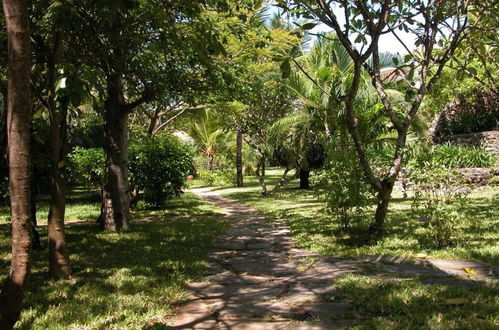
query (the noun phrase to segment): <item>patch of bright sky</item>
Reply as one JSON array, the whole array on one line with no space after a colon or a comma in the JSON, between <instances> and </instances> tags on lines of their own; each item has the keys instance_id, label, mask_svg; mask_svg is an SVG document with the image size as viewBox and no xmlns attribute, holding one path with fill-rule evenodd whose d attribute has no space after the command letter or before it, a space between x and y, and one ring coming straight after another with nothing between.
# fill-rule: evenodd
<instances>
[{"instance_id":1,"label":"patch of bright sky","mask_svg":"<svg viewBox=\"0 0 499 330\"><path fill-rule=\"evenodd\" d=\"M392 33L391 33L380 36L379 46L380 52L398 53L401 55L407 54L407 50L405 48L397 39ZM411 34L404 31L397 30L396 33L397 35L411 52L415 49L415 37ZM310 46L314 42L315 38L314 34L324 33L332 31L332 28L322 23L320 23L313 29L309 31L312 35L312 39L309 44ZM335 8L333 11L337 17L339 23L342 27L345 23L343 12L340 8ZM272 6L270 11L271 15L280 11L281 9L275 6ZM362 44L356 44L358 48L362 48ZM350 38L353 42L354 37Z\"/></svg>"}]
</instances>

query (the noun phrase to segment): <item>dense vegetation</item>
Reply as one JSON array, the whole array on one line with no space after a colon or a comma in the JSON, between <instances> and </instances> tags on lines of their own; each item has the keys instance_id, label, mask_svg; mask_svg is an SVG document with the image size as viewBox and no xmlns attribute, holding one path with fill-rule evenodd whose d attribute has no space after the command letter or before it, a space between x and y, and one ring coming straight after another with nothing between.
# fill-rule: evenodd
<instances>
[{"instance_id":1,"label":"dense vegetation","mask_svg":"<svg viewBox=\"0 0 499 330\"><path fill-rule=\"evenodd\" d=\"M3 285L0 295L0 328L23 327L151 327L167 324L165 317L185 294L182 284L203 274L204 254L216 236L227 227L215 210L185 191L192 179L197 185L217 186L223 194L253 206L274 217L286 217L301 245L328 255L356 256L365 254L414 255L477 259L497 264L497 209L492 200L497 194L497 155L480 147L433 143L452 135L499 129L498 2L493 0L449 1L392 0L388 1L315 1L201 0L43 1L4 0L0 20L0 152L0 272ZM352 277L338 282L341 294L367 300L374 291L385 292L378 282ZM462 168L481 168L486 175L481 188L462 175ZM423 290L428 296L437 293L408 285L392 285L391 291ZM404 51L395 54L383 43L390 35ZM377 314L379 305L367 305L367 313ZM358 292L352 282L366 286L366 292ZM368 325L385 326L385 319ZM453 327L467 327L458 321Z\"/></svg>"}]
</instances>

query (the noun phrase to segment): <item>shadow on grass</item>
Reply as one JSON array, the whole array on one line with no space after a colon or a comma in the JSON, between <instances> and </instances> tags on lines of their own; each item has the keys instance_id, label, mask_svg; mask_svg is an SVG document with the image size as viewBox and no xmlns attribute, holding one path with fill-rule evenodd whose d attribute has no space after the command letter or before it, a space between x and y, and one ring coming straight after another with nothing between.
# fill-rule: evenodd
<instances>
[{"instance_id":1,"label":"shadow on grass","mask_svg":"<svg viewBox=\"0 0 499 330\"><path fill-rule=\"evenodd\" d=\"M424 328L429 329L494 329L497 325L495 316L499 290L475 285L443 284L438 284L438 281L426 281L412 278L397 280L375 279L365 276L349 275L335 282L334 301L346 301L352 304L354 309L352 316L357 319L355 325L360 325L364 328L383 329L387 328L404 329Z\"/></svg>"},{"instance_id":2,"label":"shadow on grass","mask_svg":"<svg viewBox=\"0 0 499 330\"><path fill-rule=\"evenodd\" d=\"M190 194L185 199L172 202L169 210L165 211L152 222L135 222L129 231L119 233L101 232L94 223L82 223L67 226L67 240L71 257L73 278L65 281L50 281L47 275L48 270L46 250L34 252L32 273L21 321L16 325L22 329L36 328L84 327L97 328L106 328L110 326L139 328L150 322L164 322L166 317L172 313L172 305L186 295L184 285L186 281L201 278L205 269L206 252L219 234L226 230L227 224L221 218L213 207ZM7 226L0 233L0 280L5 279L10 262L8 253L10 244L10 231ZM195 216L171 218L171 215L184 214L190 210ZM41 227L40 231L43 238L46 238L46 228Z\"/></svg>"},{"instance_id":3,"label":"shadow on grass","mask_svg":"<svg viewBox=\"0 0 499 330\"><path fill-rule=\"evenodd\" d=\"M465 210L466 218L462 225L463 234L458 245L439 250L435 249L433 243L429 240L421 222L411 211L411 199L399 197L396 193L391 203L389 215L386 221L386 232L377 243L373 244L366 239L366 231L373 217L374 209L368 212L361 222L354 224L356 230L350 233L343 232L341 226L334 216L328 213L324 203L311 191L304 191L296 189L296 182L291 182L280 190L276 195L262 197L259 193L259 186L257 180L247 180L244 188L220 187L216 189L225 196L257 208L261 213L273 218L284 218L288 220L294 236L298 239L301 246L329 255L344 255L346 250L355 250L348 252L354 255L370 254L375 255L401 255L405 256L424 252L430 257L440 258L477 259L492 264L499 264L499 253L495 243L499 238L499 233L496 228L499 224L499 204L493 201L494 188L470 196L469 206ZM269 177L269 182L277 182L278 176Z\"/></svg>"}]
</instances>

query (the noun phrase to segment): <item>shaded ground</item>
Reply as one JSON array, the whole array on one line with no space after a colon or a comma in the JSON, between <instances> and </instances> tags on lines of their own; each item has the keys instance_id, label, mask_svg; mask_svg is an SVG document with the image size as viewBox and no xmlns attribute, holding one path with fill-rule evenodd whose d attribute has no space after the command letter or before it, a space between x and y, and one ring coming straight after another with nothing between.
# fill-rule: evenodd
<instances>
[{"instance_id":1,"label":"shaded ground","mask_svg":"<svg viewBox=\"0 0 499 330\"><path fill-rule=\"evenodd\" d=\"M410 263L398 258L358 258L354 260L326 257L294 247L295 243L289 234L289 229L283 221L269 221L257 213L255 209L222 197L216 192L206 188L192 190L202 198L224 209L226 218L231 225L230 231L220 236L218 244L209 253L211 273L202 282L191 282L188 286L193 293L177 310L177 316L172 323L173 329L340 329L373 321L371 315L383 316L374 302L374 310L359 314L361 306L371 306L372 304L362 300L360 303L354 298L377 299L376 295L386 298L380 301L389 306L393 305L393 297L401 287L402 291L412 290L412 296L418 298L420 302L433 308L428 310L415 304L416 309L420 310L419 319L416 323L405 324L394 319L385 324L373 324L373 326L425 326L450 306L463 306L469 302L463 298L456 299L461 293L469 297L478 296L494 297L494 290L489 288L497 284L498 278L493 274L492 268L482 262L475 261L428 259ZM479 312L492 313L492 318L482 317L465 321L465 324L476 324L486 329L490 325L492 329L497 318L494 318L494 300L485 300ZM419 292L419 286L423 285L431 288L429 292L434 295L435 301L426 301L413 292ZM408 311L403 313L410 314L412 297L395 301L395 306ZM458 321L451 327L463 327ZM355 286L360 280L364 281L363 286ZM476 298L474 304L483 303ZM437 287L439 292L430 292ZM451 288L446 292L440 288Z\"/></svg>"},{"instance_id":2,"label":"shaded ground","mask_svg":"<svg viewBox=\"0 0 499 330\"><path fill-rule=\"evenodd\" d=\"M478 188L470 196L469 203L462 211L465 216L458 226L460 230L455 233L456 244L442 249L435 249L427 223L421 222L418 216L412 212L412 202L411 197L405 199L399 190L395 191L386 222L386 234L374 245L363 245L358 243L366 240L365 233L374 215L374 208L366 209L366 216L354 222L352 230L346 231L342 229L341 223L328 209L326 201L318 193L316 189L306 190L299 190L297 180L291 181L276 194L269 196L261 196L259 181L254 177L245 177L245 187L226 186L214 188L223 196L247 204L272 219L285 218L290 226L293 237L297 239L299 246L318 253L335 257L342 256L348 258L367 255L380 255L411 258L424 253L428 258L445 259L463 259L480 260L489 264L499 264L499 210L499 186ZM276 168L266 170L269 186L276 185L283 170Z\"/></svg>"},{"instance_id":3,"label":"shaded ground","mask_svg":"<svg viewBox=\"0 0 499 330\"><path fill-rule=\"evenodd\" d=\"M154 326L164 329L175 311L173 307L190 295L185 286L187 282L198 281L204 277L206 266L206 253L218 236L229 228L217 208L187 192L181 198L169 202L164 210L138 210L133 214L135 219L129 231L119 233L101 232L93 219L83 223L68 223L66 230L73 273L72 279L61 281L49 280L46 241L46 226L39 227L44 249L34 251L32 272L20 321L16 325L16 329L141 329ZM9 223L0 226L0 282L4 281L9 269L11 235Z\"/></svg>"}]
</instances>

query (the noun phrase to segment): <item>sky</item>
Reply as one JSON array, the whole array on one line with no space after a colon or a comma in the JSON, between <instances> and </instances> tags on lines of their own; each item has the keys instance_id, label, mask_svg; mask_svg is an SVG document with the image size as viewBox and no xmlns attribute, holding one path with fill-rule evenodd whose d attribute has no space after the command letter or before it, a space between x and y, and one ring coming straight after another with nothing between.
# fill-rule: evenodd
<instances>
[{"instance_id":1,"label":"sky","mask_svg":"<svg viewBox=\"0 0 499 330\"><path fill-rule=\"evenodd\" d=\"M407 54L406 50L400 42L390 33L391 34L382 35L380 39L379 48L381 53L382 52L398 53L401 55ZM403 31L396 31L398 36L406 45L411 51L415 49L414 43L415 39L411 34ZM320 22L315 28L309 31L313 34L332 31L332 29L326 25ZM341 10L335 9L334 11L338 19L340 26L341 26L345 23L343 14ZM280 8L273 6L270 11L272 15L280 10Z\"/></svg>"},{"instance_id":2,"label":"sky","mask_svg":"<svg viewBox=\"0 0 499 330\"><path fill-rule=\"evenodd\" d=\"M401 55L407 54L406 50L400 42L391 34L387 34L380 37L379 48L381 53L382 52L398 53ZM411 51L415 48L414 45L414 39L410 34L403 31L398 31L397 34L399 37L406 45ZM326 25L321 23L311 30L311 33L329 32L333 30Z\"/></svg>"}]
</instances>

